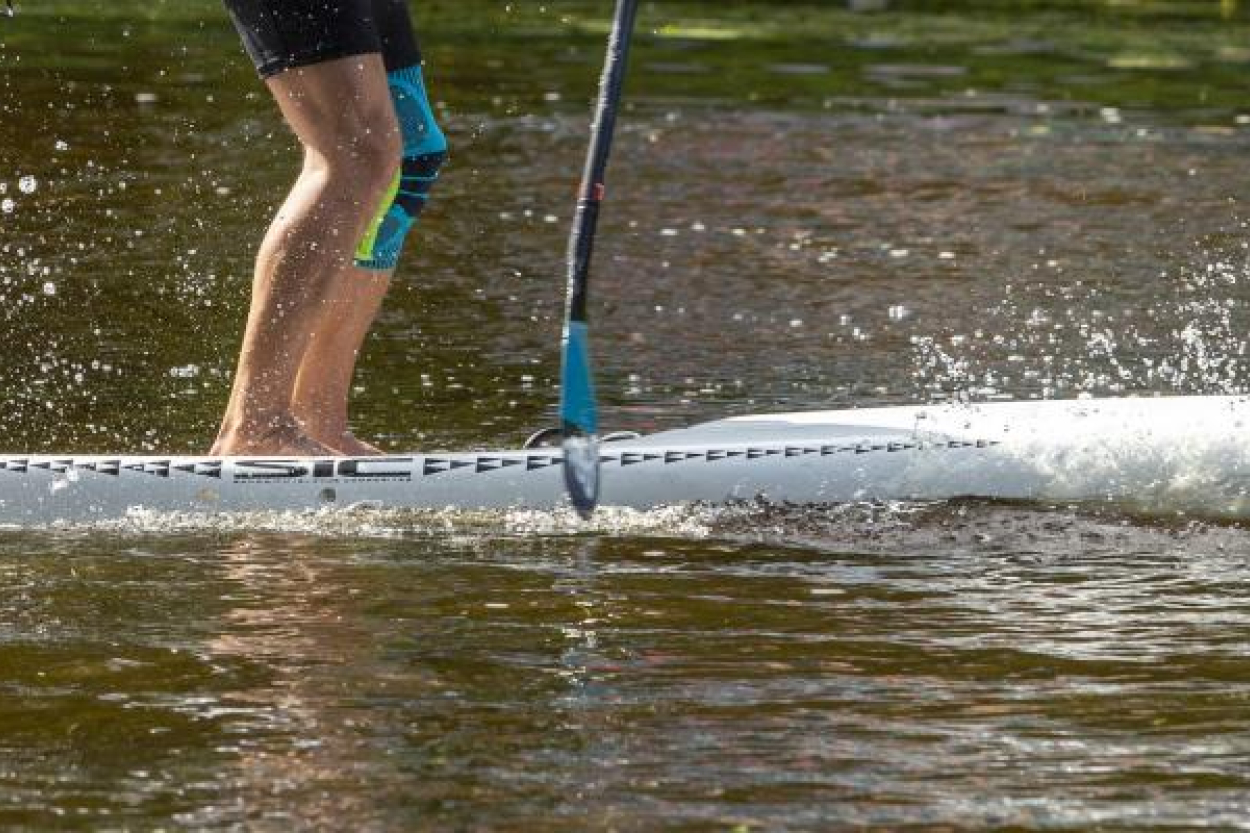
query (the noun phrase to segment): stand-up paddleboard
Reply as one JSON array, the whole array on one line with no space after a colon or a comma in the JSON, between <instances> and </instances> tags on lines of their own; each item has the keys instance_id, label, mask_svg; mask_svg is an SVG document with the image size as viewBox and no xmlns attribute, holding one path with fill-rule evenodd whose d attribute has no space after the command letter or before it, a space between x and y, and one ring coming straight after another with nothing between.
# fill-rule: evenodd
<instances>
[{"instance_id":1,"label":"stand-up paddleboard","mask_svg":"<svg viewBox=\"0 0 1250 833\"><path fill-rule=\"evenodd\" d=\"M899 407L793 413L732 418L602 445L602 504L643 508L697 501L712 503L756 500L807 503L971 497L1123 502L1142 507L1227 514L1250 508L1250 399L1241 397L1172 397ZM559 447L520 450L405 454L371 458L248 458L37 455L0 454L0 524L23 526L117 518L134 509L205 513L363 506L394 508L545 508L566 505Z\"/></svg>"}]
</instances>

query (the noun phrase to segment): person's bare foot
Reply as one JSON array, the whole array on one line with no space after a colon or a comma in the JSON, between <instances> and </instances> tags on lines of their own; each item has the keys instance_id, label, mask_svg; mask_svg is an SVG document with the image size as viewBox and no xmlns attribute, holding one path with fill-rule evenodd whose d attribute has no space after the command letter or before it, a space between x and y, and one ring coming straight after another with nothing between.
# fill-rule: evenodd
<instances>
[{"instance_id":1,"label":"person's bare foot","mask_svg":"<svg viewBox=\"0 0 1250 833\"><path fill-rule=\"evenodd\" d=\"M259 436L253 437L232 434L218 438L209 453L213 456L340 456L340 452L334 448L318 441L304 432L296 425L283 424L271 428Z\"/></svg>"},{"instance_id":2,"label":"person's bare foot","mask_svg":"<svg viewBox=\"0 0 1250 833\"><path fill-rule=\"evenodd\" d=\"M384 456L385 452L373 445L359 439L349 432L344 432L338 437L326 442L340 454L344 456L353 457Z\"/></svg>"}]
</instances>

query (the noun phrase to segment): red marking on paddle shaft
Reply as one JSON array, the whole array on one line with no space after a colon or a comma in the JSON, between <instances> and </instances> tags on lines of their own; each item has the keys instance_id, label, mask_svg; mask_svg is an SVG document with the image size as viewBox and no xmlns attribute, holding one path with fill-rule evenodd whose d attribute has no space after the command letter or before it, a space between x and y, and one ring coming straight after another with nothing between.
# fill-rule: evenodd
<instances>
[{"instance_id":1,"label":"red marking on paddle shaft","mask_svg":"<svg viewBox=\"0 0 1250 833\"><path fill-rule=\"evenodd\" d=\"M606 189L604 183L595 183L592 192L592 198L597 202L602 202L606 193Z\"/></svg>"}]
</instances>

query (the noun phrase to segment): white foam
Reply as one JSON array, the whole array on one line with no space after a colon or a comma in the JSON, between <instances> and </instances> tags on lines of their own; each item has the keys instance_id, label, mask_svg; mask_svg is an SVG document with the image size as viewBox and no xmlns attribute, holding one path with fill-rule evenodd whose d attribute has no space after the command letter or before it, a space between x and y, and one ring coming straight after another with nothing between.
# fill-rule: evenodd
<instances>
[{"instance_id":1,"label":"white foam","mask_svg":"<svg viewBox=\"0 0 1250 833\"><path fill-rule=\"evenodd\" d=\"M542 510L506 510L327 508L306 511L178 512L131 509L124 517L83 522L57 522L51 528L62 531L98 531L122 534L235 533L252 532L300 534L336 538L452 537L456 538L566 536L590 534L603 535L669 535L685 539L707 537L716 511L710 507L676 506L644 510L616 507L600 507L587 522L570 509Z\"/></svg>"}]
</instances>

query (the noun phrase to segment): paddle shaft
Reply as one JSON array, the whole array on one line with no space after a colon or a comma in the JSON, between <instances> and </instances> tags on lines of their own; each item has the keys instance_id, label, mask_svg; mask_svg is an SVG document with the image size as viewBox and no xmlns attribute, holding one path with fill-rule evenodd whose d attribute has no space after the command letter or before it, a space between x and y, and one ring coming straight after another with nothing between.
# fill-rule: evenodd
<instances>
[{"instance_id":1,"label":"paddle shaft","mask_svg":"<svg viewBox=\"0 0 1250 833\"><path fill-rule=\"evenodd\" d=\"M606 172L624 79L629 47L637 9L637 0L618 0L591 131L591 138L575 216L570 236L568 256L568 288L566 320L585 324L587 320L588 284L594 237L601 203L604 198Z\"/></svg>"}]
</instances>

